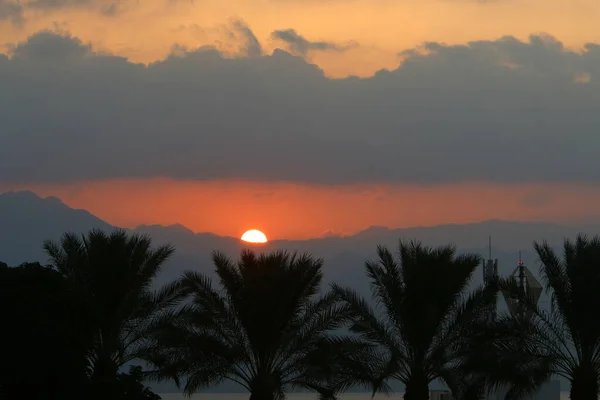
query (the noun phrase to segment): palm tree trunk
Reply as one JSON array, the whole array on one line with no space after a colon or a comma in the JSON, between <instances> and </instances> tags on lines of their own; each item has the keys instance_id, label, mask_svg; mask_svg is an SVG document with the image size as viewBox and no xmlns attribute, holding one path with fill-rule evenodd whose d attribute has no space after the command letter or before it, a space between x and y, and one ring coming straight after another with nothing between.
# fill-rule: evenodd
<instances>
[{"instance_id":1,"label":"palm tree trunk","mask_svg":"<svg viewBox=\"0 0 600 400\"><path fill-rule=\"evenodd\" d=\"M266 366L267 364L261 363L255 376L250 386L250 396L249 400L276 400L277 396L276 396L278 387L274 377ZM262 354L259 359L265 359L268 357L264 354Z\"/></svg>"},{"instance_id":2,"label":"palm tree trunk","mask_svg":"<svg viewBox=\"0 0 600 400\"><path fill-rule=\"evenodd\" d=\"M429 382L425 375L421 373L416 374L412 374L409 379L406 383L406 387L404 396L404 400L429 400L429 388L428 386Z\"/></svg>"},{"instance_id":3,"label":"palm tree trunk","mask_svg":"<svg viewBox=\"0 0 600 400\"><path fill-rule=\"evenodd\" d=\"M94 367L94 371L91 377L91 381L93 389L93 395L95 399L102 400L111 400L116 398L117 393L115 392L117 375L118 369L114 362L110 359L100 358L96 363Z\"/></svg>"},{"instance_id":4,"label":"palm tree trunk","mask_svg":"<svg viewBox=\"0 0 600 400\"><path fill-rule=\"evenodd\" d=\"M275 400L275 398L274 393L270 392L266 390L265 391L257 390L253 390L250 395L249 400Z\"/></svg>"},{"instance_id":5,"label":"palm tree trunk","mask_svg":"<svg viewBox=\"0 0 600 400\"><path fill-rule=\"evenodd\" d=\"M475 392L468 392L464 395L463 400L479 400L483 399L481 393Z\"/></svg>"},{"instance_id":6,"label":"palm tree trunk","mask_svg":"<svg viewBox=\"0 0 600 400\"><path fill-rule=\"evenodd\" d=\"M593 373L590 373L584 369L581 369L575 373L571 381L570 400L598 400L599 388L597 374Z\"/></svg>"}]
</instances>

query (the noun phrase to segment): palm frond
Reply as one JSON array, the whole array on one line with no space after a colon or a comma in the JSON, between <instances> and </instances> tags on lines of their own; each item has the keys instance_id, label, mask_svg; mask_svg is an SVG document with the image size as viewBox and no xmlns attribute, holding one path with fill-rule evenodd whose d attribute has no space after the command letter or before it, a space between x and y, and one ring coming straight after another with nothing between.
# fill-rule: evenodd
<instances>
[{"instance_id":1,"label":"palm frond","mask_svg":"<svg viewBox=\"0 0 600 400\"><path fill-rule=\"evenodd\" d=\"M331 332L348 320L350 314L337 295L332 292L317 298L320 287L323 261L310 256L280 251L259 255L247 250L242 252L237 263L220 253L213 253L213 260L220 285L216 289L208 277L194 272L186 272L174 287L174 297L186 301L174 317L169 317L166 324L157 326L153 338L155 346L148 346L148 358L156 368L155 378L171 377L185 383L185 392L191 393L203 387L225 380L231 380L256 393L270 393L277 398L282 397L288 387L301 387L316 391L329 398L335 391L333 373L328 363L322 364L324 354L335 355L334 350L350 349L350 343L331 338Z\"/></svg>"},{"instance_id":2,"label":"palm frond","mask_svg":"<svg viewBox=\"0 0 600 400\"><path fill-rule=\"evenodd\" d=\"M100 230L92 230L85 235L79 235L69 232L64 234L59 244L48 241L44 242L44 248L50 259L53 267L68 279L75 289L83 293L90 303L90 311L94 320L94 347L90 351L89 358L94 369L93 376L116 372L119 366L138 357L138 352L143 352L148 336L147 329L154 326L158 313L176 305L179 300L176 285L170 285L155 292L151 289L155 276L173 252L173 246L163 246L153 251L149 237L135 234L131 235L124 230L117 229L108 234ZM117 379L113 377L106 376L101 379Z\"/></svg>"}]
</instances>

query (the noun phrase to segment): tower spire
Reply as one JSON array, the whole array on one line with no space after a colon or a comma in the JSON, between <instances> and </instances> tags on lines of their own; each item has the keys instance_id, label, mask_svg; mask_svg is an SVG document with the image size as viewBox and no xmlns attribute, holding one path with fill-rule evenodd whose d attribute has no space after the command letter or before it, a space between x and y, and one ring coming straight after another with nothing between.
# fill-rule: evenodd
<instances>
[{"instance_id":1,"label":"tower spire","mask_svg":"<svg viewBox=\"0 0 600 400\"><path fill-rule=\"evenodd\" d=\"M536 305L539 301L543 288L525 264L521 257L521 251L519 251L519 257L517 266L510 276L515 286L512 290L503 290L503 295L509 308L509 312L513 315L519 315L528 316L532 313L521 303L524 299L526 297Z\"/></svg>"},{"instance_id":2,"label":"tower spire","mask_svg":"<svg viewBox=\"0 0 600 400\"><path fill-rule=\"evenodd\" d=\"M498 276L498 259L492 259L492 245L491 234L488 238L488 260L483 260L483 279L486 286L493 282ZM490 314L489 318L493 321L496 317L496 303L490 308Z\"/></svg>"}]
</instances>

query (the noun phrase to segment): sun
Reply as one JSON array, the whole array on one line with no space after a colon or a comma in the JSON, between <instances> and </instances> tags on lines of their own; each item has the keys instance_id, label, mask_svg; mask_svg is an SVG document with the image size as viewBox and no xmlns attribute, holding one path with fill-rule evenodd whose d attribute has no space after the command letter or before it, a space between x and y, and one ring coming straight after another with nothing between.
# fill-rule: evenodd
<instances>
[{"instance_id":1,"label":"sun","mask_svg":"<svg viewBox=\"0 0 600 400\"><path fill-rule=\"evenodd\" d=\"M241 240L246 242L253 243L266 243L267 239L266 235L262 232L258 230L254 229L246 231L241 237Z\"/></svg>"}]
</instances>

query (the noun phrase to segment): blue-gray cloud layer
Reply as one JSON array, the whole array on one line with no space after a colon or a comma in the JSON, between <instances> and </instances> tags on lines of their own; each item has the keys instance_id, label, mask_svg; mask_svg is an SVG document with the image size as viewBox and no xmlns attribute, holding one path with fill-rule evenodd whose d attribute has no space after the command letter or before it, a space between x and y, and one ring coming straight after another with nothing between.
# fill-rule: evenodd
<instances>
[{"instance_id":1,"label":"blue-gray cloud layer","mask_svg":"<svg viewBox=\"0 0 600 400\"><path fill-rule=\"evenodd\" d=\"M370 78L329 79L316 67L285 52L242 59L224 59L214 49L190 52L145 67L114 56L97 54L75 39L44 32L15 47L12 57L0 56L0 182L41 182L113 178L164 176L197 179L233 178L333 183L384 181L439 182L466 180L518 181L600 181L600 84L600 45L591 44L581 53L568 52L558 41L546 36L534 36L527 43L511 38L453 47L431 42L419 51L404 52L405 64L394 71L383 71Z\"/></svg>"}]
</instances>

